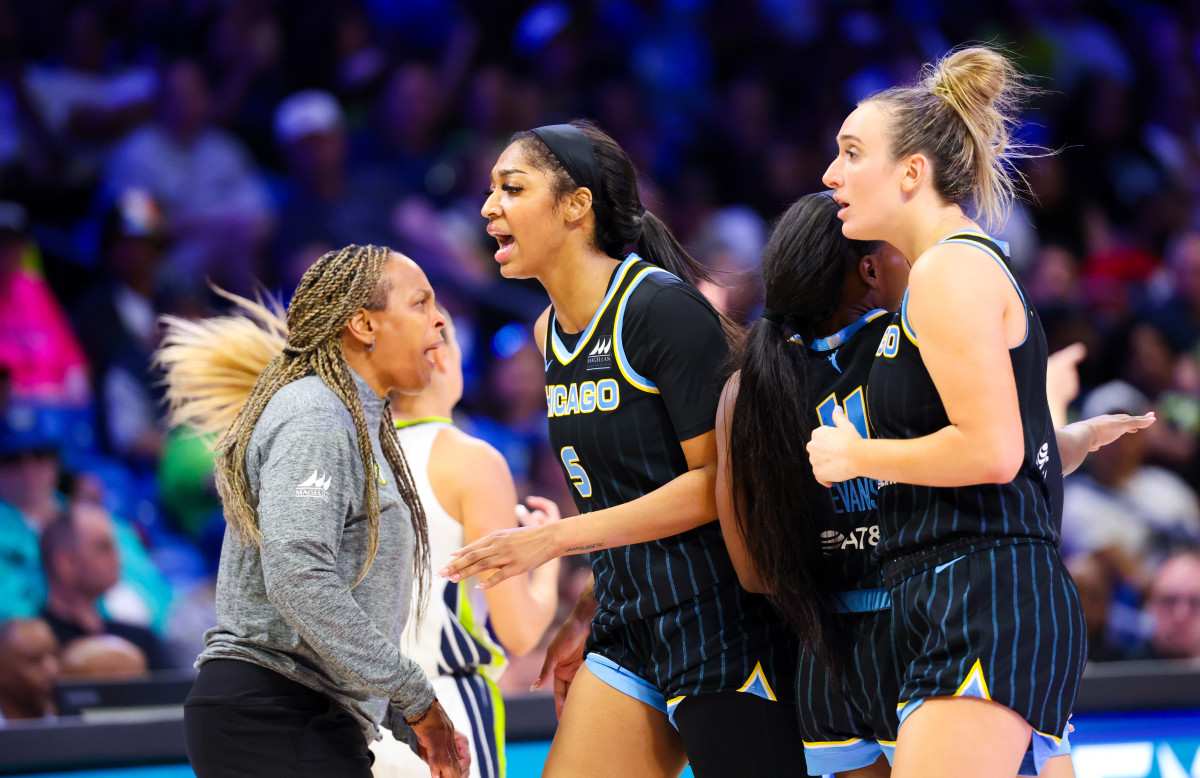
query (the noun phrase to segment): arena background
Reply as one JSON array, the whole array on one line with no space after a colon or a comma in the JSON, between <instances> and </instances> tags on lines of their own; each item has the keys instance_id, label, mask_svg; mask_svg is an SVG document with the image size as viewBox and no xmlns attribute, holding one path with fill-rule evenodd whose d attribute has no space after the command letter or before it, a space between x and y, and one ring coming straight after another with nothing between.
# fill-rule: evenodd
<instances>
[{"instance_id":1,"label":"arena background","mask_svg":"<svg viewBox=\"0 0 1200 778\"><path fill-rule=\"evenodd\" d=\"M57 718L0 724L0 774L106 767L94 776L184 776L180 703L203 630L213 622L212 581L222 525L202 441L162 426L161 389L148 365L157 314L202 315L222 309L207 281L244 294L264 290L284 300L304 269L324 251L350 243L389 244L421 262L456 319L466 358L467 393L457 421L504 452L521 490L572 504L547 443L539 357L530 343L529 324L546 303L537 284L500 280L479 212L492 163L513 131L578 117L593 118L629 150L643 174L643 197L723 283L706 291L735 318L754 318L759 306L755 267L770 224L795 197L820 189L837 126L859 97L915 76L921 64L968 40L1005 45L1044 90L1026 110L1022 139L1059 151L1022 167L1031 192L1000 233L1046 323L1052 350L1080 341L1088 347L1072 415L1156 409L1159 421L1151 430L1096 456L1068 482L1063 547L1088 606L1092 661L1075 719L1076 771L1082 778L1200 777L1200 561L1188 556L1167 575L1162 561L1200 546L1200 78L1200 3L1063 0L857 2L853 0L603 0L528 4L410 0L0 0L0 551L0 618L36 614L44 599L33 516L68 499L103 504L123 552L121 582L104 596L108 614L151 630L164 650L153 681L62 682ZM541 648L514 662L507 675L512 776L536 775L555 722L549 700L524 692L541 664ZM585 558L571 557L560 582L564 616L587 574Z\"/></svg>"}]
</instances>

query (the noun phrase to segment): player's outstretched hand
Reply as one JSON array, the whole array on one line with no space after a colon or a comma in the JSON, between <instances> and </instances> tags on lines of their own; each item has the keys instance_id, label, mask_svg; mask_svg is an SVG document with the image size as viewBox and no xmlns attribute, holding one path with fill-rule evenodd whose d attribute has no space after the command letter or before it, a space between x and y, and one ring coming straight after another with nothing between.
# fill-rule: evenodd
<instances>
[{"instance_id":1,"label":"player's outstretched hand","mask_svg":"<svg viewBox=\"0 0 1200 778\"><path fill-rule=\"evenodd\" d=\"M531 692L541 689L548 678L552 676L555 701L556 715L561 718L565 698L576 674L584 660L584 649L594 611L594 602L588 598L582 598L556 633L548 648L544 663L537 679L531 687Z\"/></svg>"},{"instance_id":2,"label":"player's outstretched hand","mask_svg":"<svg viewBox=\"0 0 1200 778\"><path fill-rule=\"evenodd\" d=\"M535 527L523 527L495 531L452 553L452 560L437 574L454 582L462 581L473 576L482 576L476 588L487 589L509 578L529 571L560 555L553 533L556 525L552 522ZM494 570L490 575L483 575Z\"/></svg>"},{"instance_id":3,"label":"player's outstretched hand","mask_svg":"<svg viewBox=\"0 0 1200 778\"><path fill-rule=\"evenodd\" d=\"M418 755L430 768L431 778L465 778L469 775L470 759L469 745L465 735L456 731L448 716L438 701L434 700L429 710L420 717L420 721L410 725L418 738Z\"/></svg>"},{"instance_id":4,"label":"player's outstretched hand","mask_svg":"<svg viewBox=\"0 0 1200 778\"><path fill-rule=\"evenodd\" d=\"M807 449L816 480L824 486L829 487L834 483L848 480L860 475L851 469L847 448L862 437L842 410L838 408L833 411L834 426L821 426L814 429Z\"/></svg>"},{"instance_id":5,"label":"player's outstretched hand","mask_svg":"<svg viewBox=\"0 0 1200 778\"><path fill-rule=\"evenodd\" d=\"M1133 416L1126 414L1111 414L1094 417L1078 422L1087 426L1090 434L1089 451L1093 452L1106 445L1110 444L1126 434L1131 434L1148 427L1157 420L1154 411L1140 416Z\"/></svg>"}]
</instances>

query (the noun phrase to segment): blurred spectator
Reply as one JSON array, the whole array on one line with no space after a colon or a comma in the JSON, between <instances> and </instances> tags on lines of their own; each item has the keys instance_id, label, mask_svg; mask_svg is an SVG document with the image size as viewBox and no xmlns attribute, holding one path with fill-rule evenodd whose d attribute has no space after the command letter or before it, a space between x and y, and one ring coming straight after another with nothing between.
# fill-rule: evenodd
<instances>
[{"instance_id":1,"label":"blurred spectator","mask_svg":"<svg viewBox=\"0 0 1200 778\"><path fill-rule=\"evenodd\" d=\"M44 603L46 592L45 579L41 569L38 536L41 528L57 513L57 503L43 504L34 496L47 493L53 496L57 474L57 455L54 440L20 435L7 428L0 435L0 620L10 617L29 617L35 615Z\"/></svg>"},{"instance_id":2,"label":"blurred spectator","mask_svg":"<svg viewBox=\"0 0 1200 778\"><path fill-rule=\"evenodd\" d=\"M15 401L60 406L83 406L89 402L88 375L84 354L58 301L43 278L22 265L29 244L27 212L20 204L0 201L0 359L11 371L10 397Z\"/></svg>"},{"instance_id":3,"label":"blurred spectator","mask_svg":"<svg viewBox=\"0 0 1200 778\"><path fill-rule=\"evenodd\" d=\"M212 115L213 123L236 133L259 159L269 159L272 148L271 120L276 104L286 91L287 76L281 59L285 43L278 17L280 8L275 3L263 0L243 0L235 3L224 3L208 32L205 48L205 66L213 84Z\"/></svg>"},{"instance_id":4,"label":"blurred spectator","mask_svg":"<svg viewBox=\"0 0 1200 778\"><path fill-rule=\"evenodd\" d=\"M1154 658L1200 660L1200 552L1194 549L1172 555L1163 562L1155 575L1146 607L1154 619L1155 625L1150 644L1150 656Z\"/></svg>"},{"instance_id":5,"label":"blurred spectator","mask_svg":"<svg viewBox=\"0 0 1200 778\"><path fill-rule=\"evenodd\" d=\"M436 199L448 195L454 184L453 170L445 161L444 135L439 132L447 112L452 91L458 88L462 63L449 60L459 53L449 48L446 53L447 61L440 72L424 62L411 62L400 65L393 70L378 101L373 119L355 139L352 150L356 163L376 166L399 182L406 191L417 192Z\"/></svg>"},{"instance_id":6,"label":"blurred spectator","mask_svg":"<svg viewBox=\"0 0 1200 778\"><path fill-rule=\"evenodd\" d=\"M362 8L356 4L345 4L337 7L333 28L333 52L336 59L335 76L336 91L352 106L356 106L381 88L387 73L388 56L386 50L373 39L371 20Z\"/></svg>"},{"instance_id":7,"label":"blurred spectator","mask_svg":"<svg viewBox=\"0 0 1200 778\"><path fill-rule=\"evenodd\" d=\"M59 676L58 645L53 633L45 622L36 618L15 618L0 622L0 728L8 721L53 718L56 713L52 696L53 686Z\"/></svg>"},{"instance_id":8,"label":"blurred spectator","mask_svg":"<svg viewBox=\"0 0 1200 778\"><path fill-rule=\"evenodd\" d=\"M119 582L119 564L113 523L107 512L97 504L77 503L43 530L40 540L40 550L49 591L45 607L40 615L53 630L60 644L65 646L81 636L105 634L115 635L131 642L141 650L152 670L167 669L172 664L158 638L147 628L105 618L97 608L101 598Z\"/></svg>"},{"instance_id":9,"label":"blurred spectator","mask_svg":"<svg viewBox=\"0 0 1200 778\"><path fill-rule=\"evenodd\" d=\"M1171 342L1176 351L1187 352L1200 345L1200 231L1191 231L1178 236L1172 241L1167 250L1165 271L1161 283L1155 286L1156 296L1145 313L1146 318L1157 325L1159 329Z\"/></svg>"},{"instance_id":10,"label":"blurred spectator","mask_svg":"<svg viewBox=\"0 0 1200 778\"><path fill-rule=\"evenodd\" d=\"M157 472L160 500L172 518L174 527L198 546L199 550L215 571L223 538L224 521L214 479L214 457L211 447L213 440L201 436L189 428L177 428L169 432L165 440Z\"/></svg>"},{"instance_id":11,"label":"blurred spectator","mask_svg":"<svg viewBox=\"0 0 1200 778\"><path fill-rule=\"evenodd\" d=\"M0 357L0 419L6 414L11 399L12 369L8 362L4 361L4 357Z\"/></svg>"},{"instance_id":12,"label":"blurred spectator","mask_svg":"<svg viewBox=\"0 0 1200 778\"><path fill-rule=\"evenodd\" d=\"M60 655L61 679L72 679L128 680L144 676L148 671L147 659L142 651L130 641L112 634L104 634L76 638L64 647Z\"/></svg>"},{"instance_id":13,"label":"blurred spectator","mask_svg":"<svg viewBox=\"0 0 1200 778\"><path fill-rule=\"evenodd\" d=\"M389 221L391 209L403 192L395 175L382 168L370 167L347 171L346 136L342 111L336 99L329 92L308 90L291 95L278 106L275 115L275 136L287 165L288 177L281 182L278 194L280 217L276 243L277 255L282 264L280 278L290 289L308 267L308 256L319 246L319 253L350 244L391 245L394 237Z\"/></svg>"},{"instance_id":14,"label":"blurred spectator","mask_svg":"<svg viewBox=\"0 0 1200 778\"><path fill-rule=\"evenodd\" d=\"M724 183L720 193L722 204L740 203L751 206L761 214L776 216L799 193L773 192L768 188L775 160L769 153L779 121L778 96L763 77L747 74L738 77L727 85L712 133L697 146L697 151L706 155L702 163ZM808 183L805 192L816 188L816 180ZM724 153L712 155L710 149L721 148Z\"/></svg>"},{"instance_id":15,"label":"blurred spectator","mask_svg":"<svg viewBox=\"0 0 1200 778\"><path fill-rule=\"evenodd\" d=\"M8 596L0 597L0 617L35 615L45 606L47 588L38 545L42 530L68 508L67 498L57 490L61 475L58 442L39 427L19 431L6 424L0 424L0 590ZM170 585L154 565L138 533L128 521L116 517L114 521L120 564L120 583L106 595L102 608L105 613L123 621L159 629L164 626L172 598Z\"/></svg>"},{"instance_id":16,"label":"blurred spectator","mask_svg":"<svg viewBox=\"0 0 1200 778\"><path fill-rule=\"evenodd\" d=\"M1053 244L1046 244L1041 249L1033 263L1028 276L1028 293L1040 312L1052 307L1062 307L1076 305L1079 300L1079 261L1066 247Z\"/></svg>"},{"instance_id":17,"label":"blurred spectator","mask_svg":"<svg viewBox=\"0 0 1200 778\"><path fill-rule=\"evenodd\" d=\"M1114 600L1119 581L1116 572L1106 558L1101 554L1088 553L1075 556L1068 560L1067 566L1078 591L1084 612L1088 636L1088 662L1112 661L1130 658L1130 651L1110 634L1110 611L1119 605Z\"/></svg>"},{"instance_id":18,"label":"blurred spectator","mask_svg":"<svg viewBox=\"0 0 1200 778\"><path fill-rule=\"evenodd\" d=\"M1173 387L1175 366L1177 355L1163 331L1153 323L1135 318L1130 318L1106 330L1105 344L1099 360L1104 366L1107 375L1127 383L1150 398L1157 398Z\"/></svg>"},{"instance_id":19,"label":"blurred spectator","mask_svg":"<svg viewBox=\"0 0 1200 778\"><path fill-rule=\"evenodd\" d=\"M701 282L699 288L718 309L735 321L744 322L752 319L761 297L758 279L758 266L762 250L766 242L766 227L761 218L750 208L743 206L728 206L714 213L706 220L695 241L695 256L713 272L713 282Z\"/></svg>"},{"instance_id":20,"label":"blurred spectator","mask_svg":"<svg viewBox=\"0 0 1200 778\"><path fill-rule=\"evenodd\" d=\"M545 370L541 355L531 340L506 358L494 358L486 370L478 399L483 415L472 416L469 425L469 433L482 439L500 451L511 468L518 494L530 494L532 473L539 450L549 447L543 377ZM566 502L563 511L567 515Z\"/></svg>"},{"instance_id":21,"label":"blurred spectator","mask_svg":"<svg viewBox=\"0 0 1200 778\"><path fill-rule=\"evenodd\" d=\"M159 408L162 394L150 362L158 342L157 309L155 302L155 283L166 239L166 224L158 205L146 191L134 189L122 192L106 216L102 228L103 278L75 307L74 320L92 370L102 440L107 450L137 464L148 465L157 461L162 445Z\"/></svg>"},{"instance_id":22,"label":"blurred spectator","mask_svg":"<svg viewBox=\"0 0 1200 778\"><path fill-rule=\"evenodd\" d=\"M1074 474L1066 479L1062 532L1064 548L1068 554L1087 551L1102 551L1125 560L1121 574L1135 581L1143 580L1144 567L1179 545L1200 542L1200 503L1191 488L1178 476L1162 468L1144 464L1145 435L1127 435L1091 454L1086 461L1086 474ZM1081 413L1084 418L1111 413L1143 414L1153 407L1143 394L1124 382L1113 381L1096 388L1085 399Z\"/></svg>"},{"instance_id":23,"label":"blurred spectator","mask_svg":"<svg viewBox=\"0 0 1200 778\"><path fill-rule=\"evenodd\" d=\"M171 285L196 285L206 277L231 290L248 291L258 270L258 250L272 223L266 188L254 160L236 137L211 123L209 87L202 68L197 62L182 60L169 65L163 72L157 121L131 134L114 152L108 167L106 189L109 197L131 188L145 189L164 206L173 243L167 261Z\"/></svg>"},{"instance_id":24,"label":"blurred spectator","mask_svg":"<svg viewBox=\"0 0 1200 778\"><path fill-rule=\"evenodd\" d=\"M40 118L59 143L70 150L74 168L67 173L94 181L99 174L111 145L152 116L157 79L153 69L118 61L109 26L102 10L92 5L78 5L67 17L58 60L29 65L24 75L24 85Z\"/></svg>"},{"instance_id":25,"label":"blurred spectator","mask_svg":"<svg viewBox=\"0 0 1200 778\"><path fill-rule=\"evenodd\" d=\"M481 294L496 294L495 264L489 253L480 249L480 245L471 232L475 223L462 218L462 214L454 209L438 210L428 198L420 196L407 196L393 208L391 224L396 236L399 249L422 264L434 285L451 285L466 293L493 284L492 289ZM509 301L517 304L509 287Z\"/></svg>"}]
</instances>

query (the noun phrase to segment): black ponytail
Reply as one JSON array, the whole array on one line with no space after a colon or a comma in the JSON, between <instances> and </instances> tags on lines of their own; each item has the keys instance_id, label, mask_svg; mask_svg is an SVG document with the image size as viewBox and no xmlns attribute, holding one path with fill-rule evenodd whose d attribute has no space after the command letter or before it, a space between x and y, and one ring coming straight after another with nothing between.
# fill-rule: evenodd
<instances>
[{"instance_id":1,"label":"black ponytail","mask_svg":"<svg viewBox=\"0 0 1200 778\"><path fill-rule=\"evenodd\" d=\"M730 483L737 520L758 575L768 584L774 604L803 639L832 670L838 667L836 649L846 638L838 632L838 621L827 618L833 611L840 577L821 547L820 533L831 526L833 507L828 491L814 480L805 450L814 425L815 387L810 385L808 344L836 313L843 286L862 258L880 247L878 242L849 241L842 235L835 202L825 193L803 196L779 219L765 248L761 267L766 308L783 316L782 322L765 318L753 323L729 365L740 371L739 388L730 426Z\"/></svg>"}]
</instances>

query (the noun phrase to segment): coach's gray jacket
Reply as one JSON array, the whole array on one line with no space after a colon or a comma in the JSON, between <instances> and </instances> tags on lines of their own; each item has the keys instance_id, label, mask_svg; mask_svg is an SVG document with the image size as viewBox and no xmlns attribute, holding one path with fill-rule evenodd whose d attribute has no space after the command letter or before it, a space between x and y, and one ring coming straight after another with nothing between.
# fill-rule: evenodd
<instances>
[{"instance_id":1,"label":"coach's gray jacket","mask_svg":"<svg viewBox=\"0 0 1200 778\"><path fill-rule=\"evenodd\" d=\"M420 667L397 649L408 613L414 576L414 536L409 512L398 491L395 478L379 446L378 428L385 402L355 373L377 466L364 474L351 413L318 376L309 376L284 386L270 399L251 435L246 457L248 482L263 538L261 549L245 542L227 527L220 562L216 593L218 625L207 632L197 667L211 659L236 659L255 663L332 697L359 720L368 741L375 739L389 699L393 704L387 721L403 739L405 728L393 719L397 713L409 718L425 711L434 699L433 689ZM364 580L351 590L367 556L367 523L364 494L365 477L378 478L382 512L377 556Z\"/></svg>"}]
</instances>

